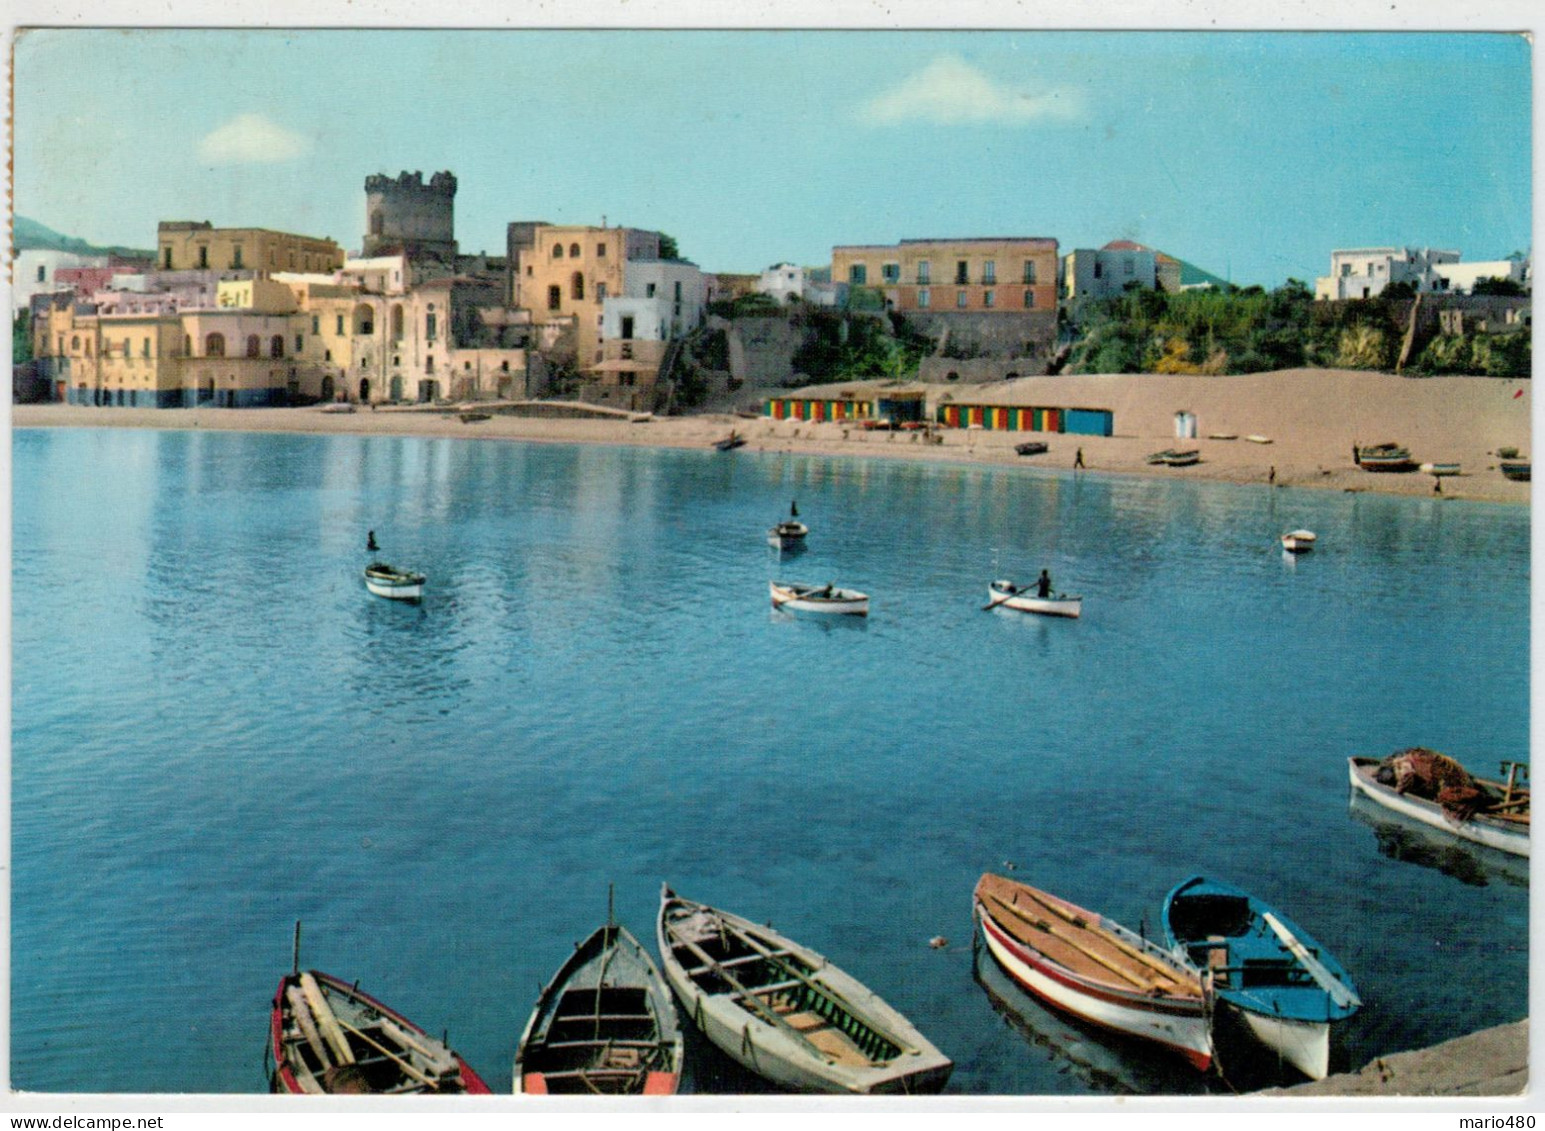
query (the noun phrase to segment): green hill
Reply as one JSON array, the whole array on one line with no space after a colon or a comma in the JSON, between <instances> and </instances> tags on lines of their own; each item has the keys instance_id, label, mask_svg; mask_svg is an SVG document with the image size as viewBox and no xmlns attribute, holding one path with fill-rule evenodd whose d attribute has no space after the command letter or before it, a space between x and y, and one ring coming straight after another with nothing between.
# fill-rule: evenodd
<instances>
[{"instance_id":1,"label":"green hill","mask_svg":"<svg viewBox=\"0 0 1545 1131\"><path fill-rule=\"evenodd\" d=\"M12 236L14 249L18 251L34 249L62 251L82 255L99 256L110 255L154 259L155 250L118 246L98 246L81 239L61 234L34 220L20 215L14 215Z\"/></svg>"}]
</instances>

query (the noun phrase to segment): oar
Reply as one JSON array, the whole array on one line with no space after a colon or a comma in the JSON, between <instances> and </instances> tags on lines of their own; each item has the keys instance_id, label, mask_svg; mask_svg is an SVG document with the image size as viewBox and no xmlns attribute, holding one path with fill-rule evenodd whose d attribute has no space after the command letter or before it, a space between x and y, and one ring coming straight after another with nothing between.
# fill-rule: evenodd
<instances>
[{"instance_id":1,"label":"oar","mask_svg":"<svg viewBox=\"0 0 1545 1131\"><path fill-rule=\"evenodd\" d=\"M1358 1007L1362 1004L1360 998L1305 948L1301 941L1294 935L1270 912L1263 912L1262 918L1283 943L1298 959L1315 980L1329 995L1335 1003L1343 1008Z\"/></svg>"}]
</instances>

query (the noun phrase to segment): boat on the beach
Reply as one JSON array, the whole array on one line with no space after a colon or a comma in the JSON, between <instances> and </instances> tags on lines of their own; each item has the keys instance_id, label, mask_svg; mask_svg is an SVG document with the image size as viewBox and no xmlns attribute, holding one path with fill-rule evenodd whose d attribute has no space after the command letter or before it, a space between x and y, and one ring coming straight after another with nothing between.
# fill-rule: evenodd
<instances>
[{"instance_id":1,"label":"boat on the beach","mask_svg":"<svg viewBox=\"0 0 1545 1131\"><path fill-rule=\"evenodd\" d=\"M898 1011L827 958L766 926L679 896L663 884L657 929L663 970L684 1011L712 1043L745 1068L782 1087L801 1092L931 1094L943 1089L954 1065Z\"/></svg>"},{"instance_id":2,"label":"boat on the beach","mask_svg":"<svg viewBox=\"0 0 1545 1131\"><path fill-rule=\"evenodd\" d=\"M714 442L714 447L721 452L730 451L745 445L747 441L736 432L732 430L728 436Z\"/></svg>"},{"instance_id":3,"label":"boat on the beach","mask_svg":"<svg viewBox=\"0 0 1545 1131\"><path fill-rule=\"evenodd\" d=\"M1268 904L1231 884L1197 875L1184 880L1167 895L1163 908L1164 931L1177 956L1199 973L1209 994L1229 1009L1261 1043L1312 1079L1323 1079L1330 1071L1332 1035L1340 1022L1353 1015L1362 1004L1344 967L1306 932Z\"/></svg>"},{"instance_id":4,"label":"boat on the beach","mask_svg":"<svg viewBox=\"0 0 1545 1131\"><path fill-rule=\"evenodd\" d=\"M299 928L296 924L296 967L282 977L272 1002L268 1050L271 1092L295 1094L489 1094L489 1087L466 1062L445 1043L353 985L319 971L298 969Z\"/></svg>"},{"instance_id":5,"label":"boat on the beach","mask_svg":"<svg viewBox=\"0 0 1545 1131\"><path fill-rule=\"evenodd\" d=\"M989 603L985 608L1003 607L1019 611L1044 615L1074 618L1080 618L1082 598L1078 595L1056 594L1040 597L1033 586L1020 587L1008 579L999 579L991 582L988 589Z\"/></svg>"},{"instance_id":6,"label":"boat on the beach","mask_svg":"<svg viewBox=\"0 0 1545 1131\"><path fill-rule=\"evenodd\" d=\"M1383 443L1377 445L1356 448L1356 462L1361 469L1371 472L1412 472L1418 469L1419 465L1411 456L1408 449L1395 443Z\"/></svg>"},{"instance_id":7,"label":"boat on the beach","mask_svg":"<svg viewBox=\"0 0 1545 1131\"><path fill-rule=\"evenodd\" d=\"M1461 464L1457 462L1424 462L1419 465L1419 470L1423 473L1439 477L1449 477L1461 475Z\"/></svg>"},{"instance_id":8,"label":"boat on the beach","mask_svg":"<svg viewBox=\"0 0 1545 1131\"><path fill-rule=\"evenodd\" d=\"M1014 449L1019 456L1028 456L1044 454L1050 449L1048 443L1036 441L1027 441L1014 445Z\"/></svg>"},{"instance_id":9,"label":"boat on the beach","mask_svg":"<svg viewBox=\"0 0 1545 1131\"><path fill-rule=\"evenodd\" d=\"M989 953L1019 986L1057 1008L1105 1028L1159 1043L1183 1055L1198 1069L1207 1070L1213 1058L1206 999L1199 975L1174 955L1107 918L1028 885L986 873L979 880L974 893L973 914Z\"/></svg>"},{"instance_id":10,"label":"boat on the beach","mask_svg":"<svg viewBox=\"0 0 1545 1131\"><path fill-rule=\"evenodd\" d=\"M367 588L372 594L389 599L416 601L422 598L426 579L425 575L398 569L386 563L377 562L365 567L364 576Z\"/></svg>"},{"instance_id":11,"label":"boat on the beach","mask_svg":"<svg viewBox=\"0 0 1545 1131\"><path fill-rule=\"evenodd\" d=\"M1159 465L1175 467L1192 466L1200 461L1200 451L1195 449L1181 450L1169 449L1150 454L1145 461L1150 465Z\"/></svg>"},{"instance_id":12,"label":"boat on the beach","mask_svg":"<svg viewBox=\"0 0 1545 1131\"><path fill-rule=\"evenodd\" d=\"M770 581L771 602L774 608L811 613L866 616L869 610L869 596L859 591L839 588L831 582L823 586L804 583Z\"/></svg>"},{"instance_id":13,"label":"boat on the beach","mask_svg":"<svg viewBox=\"0 0 1545 1131\"><path fill-rule=\"evenodd\" d=\"M1381 759L1353 756L1348 761L1351 788L1383 807L1458 838L1522 857L1530 856L1530 793L1527 782L1527 764L1503 762L1506 781L1493 781L1472 777L1460 764L1433 751L1413 747Z\"/></svg>"},{"instance_id":14,"label":"boat on the beach","mask_svg":"<svg viewBox=\"0 0 1545 1131\"><path fill-rule=\"evenodd\" d=\"M1527 482L1531 482L1531 463L1527 460L1504 460L1499 463L1499 469L1504 477L1510 480Z\"/></svg>"},{"instance_id":15,"label":"boat on the beach","mask_svg":"<svg viewBox=\"0 0 1545 1131\"><path fill-rule=\"evenodd\" d=\"M683 1039L670 992L646 950L628 930L610 920L579 944L542 991L520 1040L514 1060L513 1091L518 1094L671 1095L677 1091L683 1060Z\"/></svg>"},{"instance_id":16,"label":"boat on the beach","mask_svg":"<svg viewBox=\"0 0 1545 1131\"><path fill-rule=\"evenodd\" d=\"M1313 551L1318 536L1314 532L1302 529L1285 532L1280 539L1283 549L1291 553L1303 553Z\"/></svg>"}]
</instances>

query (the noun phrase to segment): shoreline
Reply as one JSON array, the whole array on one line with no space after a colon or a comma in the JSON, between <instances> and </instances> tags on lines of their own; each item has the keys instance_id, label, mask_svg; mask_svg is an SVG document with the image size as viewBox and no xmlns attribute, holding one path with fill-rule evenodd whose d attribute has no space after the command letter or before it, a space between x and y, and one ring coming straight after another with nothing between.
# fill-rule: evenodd
<instances>
[{"instance_id":1,"label":"shoreline","mask_svg":"<svg viewBox=\"0 0 1545 1131\"><path fill-rule=\"evenodd\" d=\"M91 407L53 403L11 405L12 428L109 427L328 434L377 434L482 440L691 448L709 448L733 429L747 441L742 451L917 460L1072 471L1081 450L1088 474L1188 480L1325 490L1529 505L1532 485L1505 479L1496 468L1496 448L1516 445L1527 459L1531 439L1529 382L1479 378L1415 379L1346 371L1297 370L1244 377L1206 378L1144 375L1028 378L1018 382L1029 403L1108 404L1115 410L1116 435L1109 437L1047 433L940 429L933 444L918 432L868 431L845 424L711 414L674 417L575 419L504 415L494 405L365 407L351 413L325 413L320 407L167 409ZM1352 464L1351 444L1392 440L1410 445L1415 459L1462 463L1462 474L1438 481L1426 473L1369 473ZM1147 455L1170 447L1199 449L1202 462L1184 469L1148 465ZM1199 439L1176 440L1172 430L1176 405L1197 413ZM1040 456L1019 457L1013 445L1027 439L1045 440L1050 449ZM465 411L490 412L489 419L465 423L458 414ZM973 386L949 389L960 402L970 401ZM1271 440L1263 445L1243 438L1256 433Z\"/></svg>"}]
</instances>

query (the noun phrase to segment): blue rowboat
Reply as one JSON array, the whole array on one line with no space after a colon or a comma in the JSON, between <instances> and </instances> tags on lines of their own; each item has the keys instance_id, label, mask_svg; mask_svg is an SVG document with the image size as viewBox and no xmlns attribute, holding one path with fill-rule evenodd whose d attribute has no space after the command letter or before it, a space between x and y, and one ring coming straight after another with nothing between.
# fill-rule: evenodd
<instances>
[{"instance_id":1,"label":"blue rowboat","mask_svg":"<svg viewBox=\"0 0 1545 1131\"><path fill-rule=\"evenodd\" d=\"M1351 979L1341 964L1301 928L1265 902L1228 883L1194 875L1176 886L1166 897L1163 909L1163 929L1177 956L1199 972L1213 999L1238 1017L1258 1040L1314 1080L1329 1075L1333 1029L1362 1006Z\"/></svg>"}]
</instances>

